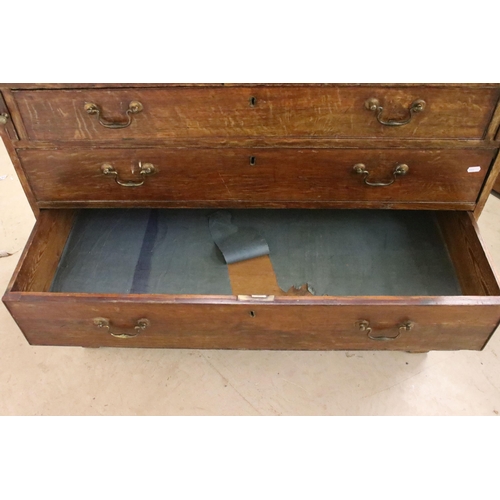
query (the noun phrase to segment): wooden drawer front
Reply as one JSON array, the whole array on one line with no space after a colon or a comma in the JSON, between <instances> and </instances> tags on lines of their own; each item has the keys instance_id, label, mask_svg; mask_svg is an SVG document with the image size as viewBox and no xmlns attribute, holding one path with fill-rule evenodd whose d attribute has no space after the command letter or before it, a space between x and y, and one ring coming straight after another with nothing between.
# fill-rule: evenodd
<instances>
[{"instance_id":1,"label":"wooden drawer front","mask_svg":"<svg viewBox=\"0 0 500 500\"><path fill-rule=\"evenodd\" d=\"M92 299L81 295L77 301L47 294L32 300L7 302L8 308L31 344L38 345L71 345L76 346L202 348L219 349L285 349L308 350L351 349L374 350L414 350L481 349L496 327L500 313L499 306L477 305L446 305L415 305L401 304L395 299L393 304L377 304L377 300L359 300L357 304L348 304L349 300L331 301L331 305L315 305L313 300L304 305L294 305L291 300L268 305L233 303L210 304L178 303L149 296L145 299L137 296L133 299L104 297ZM383 339L373 340L357 326L361 320L370 321L371 337ZM138 334L135 327L141 318L148 319L149 325ZM95 317L109 320L109 328L99 328L94 323ZM399 327L409 321L413 323L412 330L399 332ZM398 336L393 340L386 339Z\"/></svg>"},{"instance_id":2,"label":"wooden drawer front","mask_svg":"<svg viewBox=\"0 0 500 500\"><path fill-rule=\"evenodd\" d=\"M14 93L29 139L38 141L109 140L125 139L148 140L166 138L236 137L310 137L464 138L482 138L488 124L498 96L498 89L483 88L395 87L320 87L257 87L246 87L142 89L14 91ZM425 108L420 112L413 113L408 123L400 126L391 126L378 123L390 120L404 122L409 119L412 104L421 100L425 101ZM96 104L101 114L88 114L85 105ZM375 110L367 109L367 100L377 99L379 107ZM104 124L130 125L123 128L108 128L98 122L100 118Z\"/></svg>"},{"instance_id":3,"label":"wooden drawer front","mask_svg":"<svg viewBox=\"0 0 500 500\"><path fill-rule=\"evenodd\" d=\"M469 214L461 212L438 212L434 214L441 228L443 239L454 265L463 295L433 296L256 296L164 294L49 292L74 221L74 212L69 210L44 210L41 214L3 300L31 344L133 347L221 348L248 349L338 349L431 350L482 349L497 326L500 318L500 289L481 242L475 222ZM97 237L103 239L109 255L120 255L119 249L107 231ZM398 279L388 272L387 281ZM410 228L405 226L403 230L408 236ZM180 233L173 233L177 243ZM422 261L419 268L426 268ZM412 254L418 262L417 253ZM423 278L417 274L415 280Z\"/></svg>"},{"instance_id":4,"label":"wooden drawer front","mask_svg":"<svg viewBox=\"0 0 500 500\"><path fill-rule=\"evenodd\" d=\"M276 202L326 202L330 201L359 202L396 202L475 203L494 153L490 150L403 150L219 149L123 149L77 150L20 150L19 154L31 186L39 202L118 202L184 202L188 206L198 207L205 202L224 201L245 204L258 203L262 206ZM140 176L140 168L149 163L154 166L155 174ZM408 166L406 175L393 175L400 163ZM104 175L102 165L111 165L117 173ZM117 182L145 183L139 186L122 186ZM356 173L353 166L361 164L365 173Z\"/></svg>"}]
</instances>

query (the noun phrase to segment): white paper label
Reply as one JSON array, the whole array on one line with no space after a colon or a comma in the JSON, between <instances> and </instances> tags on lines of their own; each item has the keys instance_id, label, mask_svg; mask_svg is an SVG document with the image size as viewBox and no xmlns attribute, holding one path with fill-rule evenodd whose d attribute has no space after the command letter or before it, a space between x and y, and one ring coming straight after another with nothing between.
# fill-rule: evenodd
<instances>
[{"instance_id":1,"label":"white paper label","mask_svg":"<svg viewBox=\"0 0 500 500\"><path fill-rule=\"evenodd\" d=\"M467 172L471 173L476 172L477 172L481 171L481 167L479 166L472 166L467 169Z\"/></svg>"}]
</instances>

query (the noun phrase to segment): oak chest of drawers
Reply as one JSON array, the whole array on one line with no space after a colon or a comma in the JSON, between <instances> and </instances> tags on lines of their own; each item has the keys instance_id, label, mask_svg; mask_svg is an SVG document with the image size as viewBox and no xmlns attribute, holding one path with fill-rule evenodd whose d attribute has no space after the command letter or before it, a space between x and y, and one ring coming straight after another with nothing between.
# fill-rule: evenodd
<instances>
[{"instance_id":1,"label":"oak chest of drawers","mask_svg":"<svg viewBox=\"0 0 500 500\"><path fill-rule=\"evenodd\" d=\"M500 169L500 85L338 85L328 84L274 85L0 84L0 133L38 220L3 300L30 344L43 345L257 349L384 349L412 351L482 349L500 322L500 288L475 223ZM229 259L225 250L239 238L239 254L249 251L250 258ZM256 242L269 250L252 255Z\"/></svg>"}]
</instances>

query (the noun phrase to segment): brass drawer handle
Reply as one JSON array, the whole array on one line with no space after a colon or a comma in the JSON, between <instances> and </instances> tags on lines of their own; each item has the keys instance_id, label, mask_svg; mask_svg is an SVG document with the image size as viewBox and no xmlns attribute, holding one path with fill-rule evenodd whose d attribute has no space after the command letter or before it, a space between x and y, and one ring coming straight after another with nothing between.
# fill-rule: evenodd
<instances>
[{"instance_id":1,"label":"brass drawer handle","mask_svg":"<svg viewBox=\"0 0 500 500\"><path fill-rule=\"evenodd\" d=\"M368 179L370 172L366 170L366 165L359 163L354 165L353 169L356 173L364 176L363 180L366 185L378 187L379 186L389 186L393 184L396 180L398 176L403 176L408 173L409 169L408 165L404 164L398 164L394 169L392 173L393 177L392 181L384 182L370 182Z\"/></svg>"},{"instance_id":2,"label":"brass drawer handle","mask_svg":"<svg viewBox=\"0 0 500 500\"><path fill-rule=\"evenodd\" d=\"M149 163L145 163L139 162L140 171L139 174L143 179L140 181L124 181L119 178L119 175L115 168L111 164L107 163L103 164L101 168L102 173L106 176L113 176L116 183L122 186L127 187L138 187L143 185L147 176L155 174L156 170L153 164Z\"/></svg>"},{"instance_id":3,"label":"brass drawer handle","mask_svg":"<svg viewBox=\"0 0 500 500\"><path fill-rule=\"evenodd\" d=\"M359 320L357 324L359 331L366 332L368 337L373 340L380 341L388 341L397 339L401 334L401 333L411 331L414 325L414 323L410 321L407 321L399 325L399 331L397 335L393 337L383 336L372 336L372 329L368 320Z\"/></svg>"},{"instance_id":4,"label":"brass drawer handle","mask_svg":"<svg viewBox=\"0 0 500 500\"><path fill-rule=\"evenodd\" d=\"M110 335L116 338L124 339L133 338L137 336L142 332L148 327L150 326L150 321L145 318L138 319L135 328L134 326L135 334L128 334L124 333L118 334L111 332L111 325L109 320L105 318L94 318L93 322L98 328L107 330Z\"/></svg>"},{"instance_id":5,"label":"brass drawer handle","mask_svg":"<svg viewBox=\"0 0 500 500\"><path fill-rule=\"evenodd\" d=\"M115 122L109 121L102 117L100 105L93 103L85 103L84 110L90 115L97 115L98 120L100 124L104 127L112 129L118 129L125 128L131 125L132 121L132 115L141 112L143 109L143 105L138 101L131 101L128 108L126 112L127 118L127 122Z\"/></svg>"},{"instance_id":6,"label":"brass drawer handle","mask_svg":"<svg viewBox=\"0 0 500 500\"><path fill-rule=\"evenodd\" d=\"M382 114L384 110L383 106L381 106L379 100L375 98L369 98L365 103L366 110L367 109L375 112L378 122L383 125L388 126L402 126L408 124L412 120L413 114L423 112L426 106L426 102L421 99L415 100L410 106L408 110L409 112L409 116L406 120L400 121L393 119L382 120Z\"/></svg>"},{"instance_id":7,"label":"brass drawer handle","mask_svg":"<svg viewBox=\"0 0 500 500\"><path fill-rule=\"evenodd\" d=\"M0 124L3 125L7 124L7 123L9 116L7 113L0 113Z\"/></svg>"}]
</instances>

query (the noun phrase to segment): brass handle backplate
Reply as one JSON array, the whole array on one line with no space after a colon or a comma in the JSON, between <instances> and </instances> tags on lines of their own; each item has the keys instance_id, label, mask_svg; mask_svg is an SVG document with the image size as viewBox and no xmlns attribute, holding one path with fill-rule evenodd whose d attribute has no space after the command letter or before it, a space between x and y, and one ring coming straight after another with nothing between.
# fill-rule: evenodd
<instances>
[{"instance_id":1,"label":"brass handle backplate","mask_svg":"<svg viewBox=\"0 0 500 500\"><path fill-rule=\"evenodd\" d=\"M138 101L131 101L128 108L126 112L127 121L123 122L115 122L107 120L102 117L102 112L100 107L98 104L87 102L84 106L84 110L90 115L96 115L100 124L104 127L112 129L118 129L125 128L131 125L132 121L132 115L141 112L143 109L143 105Z\"/></svg>"},{"instance_id":2,"label":"brass handle backplate","mask_svg":"<svg viewBox=\"0 0 500 500\"><path fill-rule=\"evenodd\" d=\"M365 320L359 320L356 324L360 332L365 332L370 339L378 341L388 341L397 339L401 334L401 333L410 331L413 329L414 323L410 321L407 321L399 325L398 328L399 329L398 334L392 337L386 336L372 336L372 328L370 325L369 321Z\"/></svg>"},{"instance_id":3,"label":"brass handle backplate","mask_svg":"<svg viewBox=\"0 0 500 500\"><path fill-rule=\"evenodd\" d=\"M118 173L114 167L110 164L106 163L101 166L101 172L106 176L110 176L114 177L116 183L121 186L128 187L138 187L143 185L147 176L155 174L156 170L153 164L149 163L145 163L139 162L139 167L140 169L139 174L143 180L139 181L125 181L121 180Z\"/></svg>"},{"instance_id":4,"label":"brass handle backplate","mask_svg":"<svg viewBox=\"0 0 500 500\"><path fill-rule=\"evenodd\" d=\"M407 174L409 170L408 165L404 164L397 164L392 173L393 177L391 181L385 182L372 182L368 180L370 173L366 168L365 164L359 163L352 167L356 174L363 175L363 180L366 185L378 187L383 186L389 186L393 184L396 180L398 176L403 176Z\"/></svg>"},{"instance_id":5,"label":"brass handle backplate","mask_svg":"<svg viewBox=\"0 0 500 500\"><path fill-rule=\"evenodd\" d=\"M99 318L94 318L93 323L97 328L106 330L110 335L116 338L124 339L133 338L137 336L142 332L148 327L150 326L150 321L145 318L138 319L135 328L134 326L135 333L113 333L111 330L111 324L109 319L105 318L97 317Z\"/></svg>"},{"instance_id":6,"label":"brass handle backplate","mask_svg":"<svg viewBox=\"0 0 500 500\"><path fill-rule=\"evenodd\" d=\"M380 104L379 100L375 98L369 98L365 103L365 108L371 111L374 111L377 119L380 124L387 126L402 126L407 124L411 121L414 114L424 111L426 104L425 100L419 99L415 100L410 106L408 110L409 114L408 118L405 120L388 119L384 120L382 116L384 109Z\"/></svg>"},{"instance_id":7,"label":"brass handle backplate","mask_svg":"<svg viewBox=\"0 0 500 500\"><path fill-rule=\"evenodd\" d=\"M0 113L0 123L1 125L5 125L7 123L9 116L7 113Z\"/></svg>"}]
</instances>

